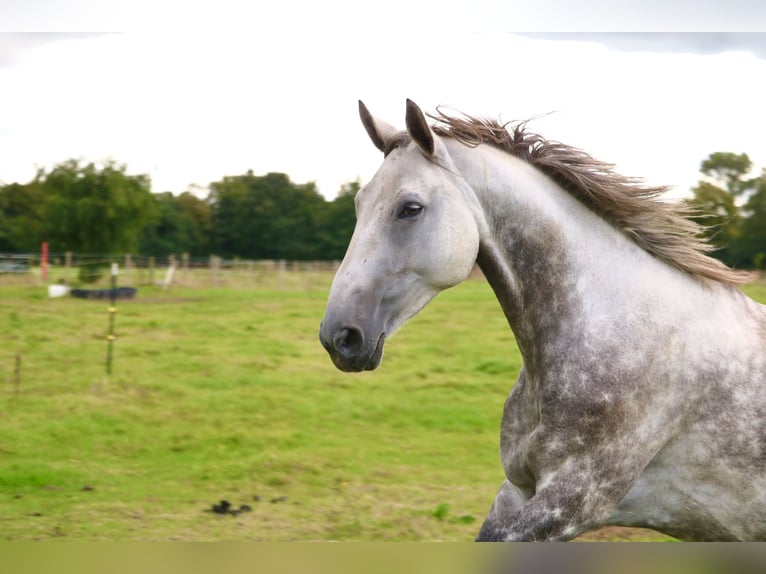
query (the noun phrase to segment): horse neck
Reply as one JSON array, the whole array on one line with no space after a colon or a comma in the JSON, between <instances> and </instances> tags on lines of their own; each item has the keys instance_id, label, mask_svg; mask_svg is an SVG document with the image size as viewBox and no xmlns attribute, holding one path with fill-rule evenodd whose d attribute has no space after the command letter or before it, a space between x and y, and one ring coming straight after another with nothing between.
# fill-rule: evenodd
<instances>
[{"instance_id":1,"label":"horse neck","mask_svg":"<svg viewBox=\"0 0 766 574\"><path fill-rule=\"evenodd\" d=\"M683 280L677 272L649 255L617 229L597 215L546 176L525 162L488 146L470 148L451 142L450 152L457 167L481 206L484 218L480 226L484 230L477 261L497 296L529 367L543 348L555 348L555 342L571 341L582 328L583 317L595 313L608 317L609 311L640 305L638 299L651 297L651 292L638 288L650 276L662 282Z\"/></svg>"}]
</instances>

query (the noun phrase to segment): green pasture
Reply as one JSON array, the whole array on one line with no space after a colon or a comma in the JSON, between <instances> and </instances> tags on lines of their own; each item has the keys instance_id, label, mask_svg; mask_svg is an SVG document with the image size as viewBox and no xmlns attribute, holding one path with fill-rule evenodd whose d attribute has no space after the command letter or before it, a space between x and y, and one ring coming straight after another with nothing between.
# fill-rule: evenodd
<instances>
[{"instance_id":1,"label":"green pasture","mask_svg":"<svg viewBox=\"0 0 766 574\"><path fill-rule=\"evenodd\" d=\"M107 302L48 297L44 286L0 285L0 540L154 541L171 540L305 541L310 540L380 541L427 540L468 541L474 537L503 478L498 455L498 433L503 403L520 367L521 358L491 289L481 280L471 280L443 294L388 342L381 369L355 376L336 371L316 338L331 274L315 274L308 283L297 279L291 288L140 288L136 301L118 303L113 375L105 377ZM660 540L666 538L651 532L613 529L584 538ZM251 508L234 515L210 512L222 500ZM748 286L747 290L766 302L766 285Z\"/></svg>"}]
</instances>

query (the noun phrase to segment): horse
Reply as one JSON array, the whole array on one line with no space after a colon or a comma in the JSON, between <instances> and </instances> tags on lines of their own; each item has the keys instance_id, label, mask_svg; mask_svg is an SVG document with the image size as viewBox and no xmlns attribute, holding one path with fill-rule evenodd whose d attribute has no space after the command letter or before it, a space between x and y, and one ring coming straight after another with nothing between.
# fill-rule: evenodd
<instances>
[{"instance_id":1,"label":"horse","mask_svg":"<svg viewBox=\"0 0 766 574\"><path fill-rule=\"evenodd\" d=\"M356 225L344 258L332 282L318 336L336 368L350 373L378 368L386 339L439 293L465 280L477 264L495 293L522 354L523 366L504 406L500 432L500 456L505 476L476 541L566 541L605 525L649 528L682 540L713 541L766 540L766 307L748 298L736 287L750 277L715 260L683 202L666 201L664 188L618 174L612 166L578 149L530 132L527 121L506 123L438 109L426 117L416 104L407 99L404 132L377 118L359 101L359 113L367 134L384 157L381 167L355 197Z\"/></svg>"}]
</instances>

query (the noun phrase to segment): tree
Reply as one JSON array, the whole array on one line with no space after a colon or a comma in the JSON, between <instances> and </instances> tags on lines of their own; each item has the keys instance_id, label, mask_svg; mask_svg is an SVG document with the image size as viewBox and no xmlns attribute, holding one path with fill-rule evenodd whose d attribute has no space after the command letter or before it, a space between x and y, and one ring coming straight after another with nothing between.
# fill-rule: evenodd
<instances>
[{"instance_id":1,"label":"tree","mask_svg":"<svg viewBox=\"0 0 766 574\"><path fill-rule=\"evenodd\" d=\"M78 160L71 160L55 166L48 174L43 170L39 171L33 183L41 188L47 197L46 208L46 238L55 249L106 254L125 252L135 252L141 232L154 215L156 203L151 193L149 176L143 175L127 175L125 166L109 161L100 170L93 162L82 166Z\"/></svg>"},{"instance_id":2,"label":"tree","mask_svg":"<svg viewBox=\"0 0 766 574\"><path fill-rule=\"evenodd\" d=\"M187 230L188 244L186 251L192 255L199 256L209 255L211 247L212 221L212 213L210 205L207 201L199 198L189 192L184 192L177 197L177 203L181 216L181 220Z\"/></svg>"},{"instance_id":3,"label":"tree","mask_svg":"<svg viewBox=\"0 0 766 574\"><path fill-rule=\"evenodd\" d=\"M0 188L0 250L8 252L29 252L37 251L45 237L45 223L46 197L40 185L34 182L26 185L13 183Z\"/></svg>"},{"instance_id":4,"label":"tree","mask_svg":"<svg viewBox=\"0 0 766 574\"><path fill-rule=\"evenodd\" d=\"M144 254L163 255L187 253L193 256L204 256L210 254L211 210L207 203L188 192L175 197L170 191L154 195L157 207L155 216L144 228L139 239L139 251Z\"/></svg>"},{"instance_id":5,"label":"tree","mask_svg":"<svg viewBox=\"0 0 766 574\"><path fill-rule=\"evenodd\" d=\"M752 168L752 162L746 153L736 154L729 152L714 152L701 163L701 172L713 180L718 187L725 189L734 196L740 196L754 187L756 179L749 179L745 177Z\"/></svg>"},{"instance_id":6,"label":"tree","mask_svg":"<svg viewBox=\"0 0 766 574\"><path fill-rule=\"evenodd\" d=\"M754 190L747 202L742 209L743 218L737 247L739 255L748 265L757 269L766 269L766 169L764 169L760 177L754 181Z\"/></svg>"},{"instance_id":7,"label":"tree","mask_svg":"<svg viewBox=\"0 0 766 574\"><path fill-rule=\"evenodd\" d=\"M729 264L733 264L735 259L732 249L732 243L736 242L740 234L740 227L739 210L735 203L735 197L724 189L705 181L701 181L692 191L694 195L690 203L695 209L696 213L692 218L703 227L703 233L710 243L717 247L716 257Z\"/></svg>"},{"instance_id":8,"label":"tree","mask_svg":"<svg viewBox=\"0 0 766 574\"><path fill-rule=\"evenodd\" d=\"M318 192L314 183L298 184L292 183L287 175L279 173L269 173L264 176L257 176L250 171L240 176L228 176L218 182L211 183L210 201L212 210L214 245L221 255L230 256L236 255L259 259L314 259L323 257L317 240L318 219L326 203L324 199Z\"/></svg>"},{"instance_id":9,"label":"tree","mask_svg":"<svg viewBox=\"0 0 766 574\"><path fill-rule=\"evenodd\" d=\"M752 164L747 154L735 154L728 152L714 152L701 163L701 171L709 180L701 181L692 189L693 197L688 203L697 211L692 218L704 227L704 234L717 249L715 256L729 265L742 265L741 255L736 245L741 233L742 222L736 198L746 194L753 186L755 180L746 178L746 174L751 170Z\"/></svg>"},{"instance_id":10,"label":"tree","mask_svg":"<svg viewBox=\"0 0 766 574\"><path fill-rule=\"evenodd\" d=\"M318 240L321 246L322 258L336 260L341 260L344 256L355 226L355 197L360 187L359 180L343 184L336 198L326 206L320 220Z\"/></svg>"}]
</instances>

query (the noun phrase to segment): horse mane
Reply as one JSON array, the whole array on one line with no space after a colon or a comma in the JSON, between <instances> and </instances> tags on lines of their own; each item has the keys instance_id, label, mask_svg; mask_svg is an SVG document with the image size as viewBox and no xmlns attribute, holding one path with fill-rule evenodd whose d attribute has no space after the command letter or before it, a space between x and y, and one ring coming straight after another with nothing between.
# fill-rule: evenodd
<instances>
[{"instance_id":1,"label":"horse mane","mask_svg":"<svg viewBox=\"0 0 766 574\"><path fill-rule=\"evenodd\" d=\"M529 120L502 124L494 120L480 119L465 115L451 116L437 108L437 113L428 116L437 122L432 128L437 135L452 138L472 148L481 144L489 144L527 162L556 181L560 186L619 229L645 250L661 260L693 276L702 277L727 284L741 284L753 278L750 273L733 269L706 254L716 249L700 235L704 228L689 218L697 212L687 204L680 202L670 202L659 199L669 188L665 186L648 186L639 178L627 177L614 172L614 165L597 160L582 150L548 139L526 130Z\"/></svg>"}]
</instances>

